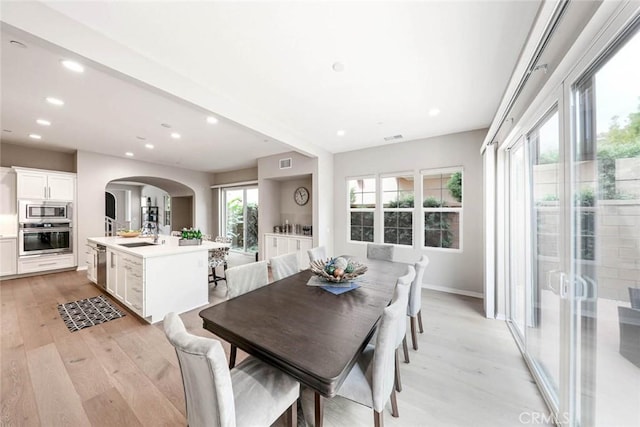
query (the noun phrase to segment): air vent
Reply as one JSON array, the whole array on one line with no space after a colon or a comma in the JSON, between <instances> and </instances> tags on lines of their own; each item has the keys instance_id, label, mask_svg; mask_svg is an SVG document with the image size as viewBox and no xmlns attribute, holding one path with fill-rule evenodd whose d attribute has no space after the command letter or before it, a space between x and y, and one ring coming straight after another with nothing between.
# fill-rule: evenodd
<instances>
[{"instance_id":1,"label":"air vent","mask_svg":"<svg viewBox=\"0 0 640 427\"><path fill-rule=\"evenodd\" d=\"M384 138L385 141L390 141L402 139L404 137L401 135L396 135L392 136L389 136Z\"/></svg>"},{"instance_id":2,"label":"air vent","mask_svg":"<svg viewBox=\"0 0 640 427\"><path fill-rule=\"evenodd\" d=\"M288 158L284 159L280 159L279 162L279 168L282 169L288 169L292 167L292 158Z\"/></svg>"}]
</instances>

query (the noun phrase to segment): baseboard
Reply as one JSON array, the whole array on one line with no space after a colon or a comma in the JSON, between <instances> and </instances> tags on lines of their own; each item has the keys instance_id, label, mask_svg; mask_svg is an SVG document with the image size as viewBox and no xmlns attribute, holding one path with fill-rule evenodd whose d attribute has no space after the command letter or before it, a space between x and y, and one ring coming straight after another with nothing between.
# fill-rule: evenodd
<instances>
[{"instance_id":1,"label":"baseboard","mask_svg":"<svg viewBox=\"0 0 640 427\"><path fill-rule=\"evenodd\" d=\"M84 271L88 270L88 266L86 265L84 266L78 266L76 270L79 271Z\"/></svg>"},{"instance_id":2,"label":"baseboard","mask_svg":"<svg viewBox=\"0 0 640 427\"><path fill-rule=\"evenodd\" d=\"M481 293L472 291L462 290L458 289L427 284L423 284L422 288L433 290L450 293L455 294L472 297L482 299L484 299L484 295Z\"/></svg>"},{"instance_id":3,"label":"baseboard","mask_svg":"<svg viewBox=\"0 0 640 427\"><path fill-rule=\"evenodd\" d=\"M499 320L506 321L506 317L505 315L501 313L497 313L495 317L496 320Z\"/></svg>"}]
</instances>

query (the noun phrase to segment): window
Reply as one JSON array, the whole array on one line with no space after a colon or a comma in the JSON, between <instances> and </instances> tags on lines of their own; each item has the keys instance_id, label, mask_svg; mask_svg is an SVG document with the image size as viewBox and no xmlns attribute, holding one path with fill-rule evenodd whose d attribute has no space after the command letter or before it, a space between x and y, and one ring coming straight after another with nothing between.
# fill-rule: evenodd
<instances>
[{"instance_id":1,"label":"window","mask_svg":"<svg viewBox=\"0 0 640 427\"><path fill-rule=\"evenodd\" d=\"M413 245L413 219L414 197L414 181L413 176L391 176L381 178L383 211L384 237L384 243L407 245Z\"/></svg>"},{"instance_id":2,"label":"window","mask_svg":"<svg viewBox=\"0 0 640 427\"><path fill-rule=\"evenodd\" d=\"M233 188L226 188L222 190L223 197L224 235L232 239L231 249L239 251L253 253L258 251L258 187L235 187Z\"/></svg>"},{"instance_id":3,"label":"window","mask_svg":"<svg viewBox=\"0 0 640 427\"><path fill-rule=\"evenodd\" d=\"M461 249L461 228L463 176L462 168L454 168L454 169L422 171L423 187L424 242L424 247L429 247L453 249Z\"/></svg>"},{"instance_id":4,"label":"window","mask_svg":"<svg viewBox=\"0 0 640 427\"><path fill-rule=\"evenodd\" d=\"M361 179L352 179L348 180L349 197L350 233L350 241L370 242L374 242L374 216L376 204L376 182L375 178L363 178Z\"/></svg>"}]
</instances>

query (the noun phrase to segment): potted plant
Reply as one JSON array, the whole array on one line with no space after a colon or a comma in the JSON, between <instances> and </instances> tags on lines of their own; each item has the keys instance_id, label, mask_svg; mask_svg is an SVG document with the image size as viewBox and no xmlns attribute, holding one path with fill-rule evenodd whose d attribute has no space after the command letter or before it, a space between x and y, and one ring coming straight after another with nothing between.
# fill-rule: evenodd
<instances>
[{"instance_id":1,"label":"potted plant","mask_svg":"<svg viewBox=\"0 0 640 427\"><path fill-rule=\"evenodd\" d=\"M202 242L202 234L200 230L192 228L186 229L188 228L183 228L181 236L179 240L179 246L192 245L200 245Z\"/></svg>"}]
</instances>

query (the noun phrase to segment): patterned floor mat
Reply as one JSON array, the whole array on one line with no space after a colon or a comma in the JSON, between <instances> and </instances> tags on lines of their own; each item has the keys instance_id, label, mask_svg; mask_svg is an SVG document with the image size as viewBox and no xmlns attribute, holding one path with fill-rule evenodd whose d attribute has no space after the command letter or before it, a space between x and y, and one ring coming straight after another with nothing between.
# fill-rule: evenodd
<instances>
[{"instance_id":1,"label":"patterned floor mat","mask_svg":"<svg viewBox=\"0 0 640 427\"><path fill-rule=\"evenodd\" d=\"M98 296L90 298L58 305L58 310L63 320L70 331L73 332L125 316L123 312L114 307L108 299L102 296Z\"/></svg>"}]
</instances>

